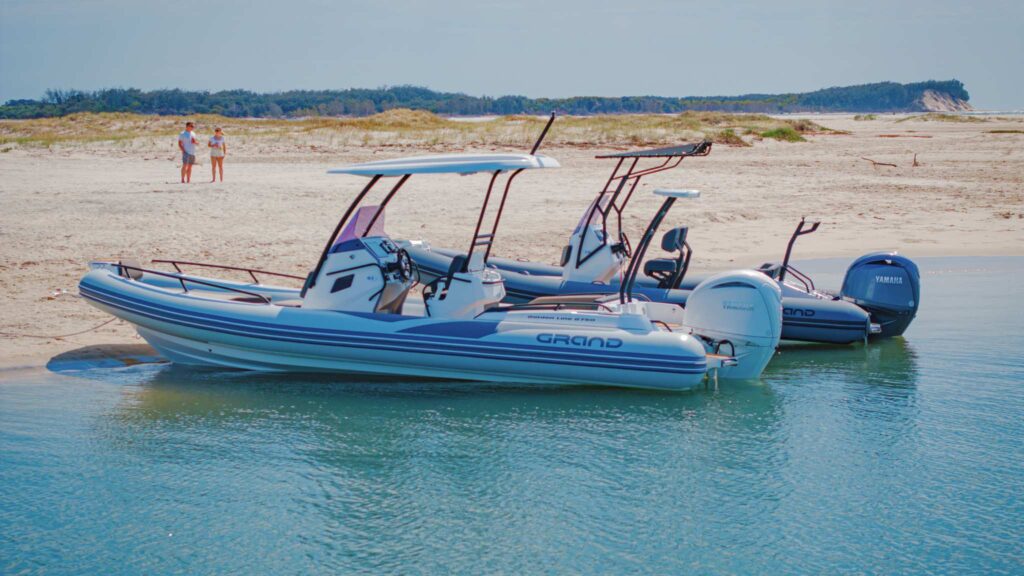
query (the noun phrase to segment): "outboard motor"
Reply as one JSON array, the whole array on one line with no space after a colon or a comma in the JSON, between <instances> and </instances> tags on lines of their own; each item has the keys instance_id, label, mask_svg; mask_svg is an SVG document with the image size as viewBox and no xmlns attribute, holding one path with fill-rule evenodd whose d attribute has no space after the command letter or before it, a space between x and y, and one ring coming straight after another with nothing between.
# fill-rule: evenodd
<instances>
[{"instance_id":1,"label":"outboard motor","mask_svg":"<svg viewBox=\"0 0 1024 576\"><path fill-rule=\"evenodd\" d=\"M840 293L842 298L853 302L871 314L873 321L881 326L880 336L885 337L901 335L908 327L916 315L920 300L920 274L915 262L895 252L877 252L860 257L851 264L847 270Z\"/></svg>"},{"instance_id":2,"label":"outboard motor","mask_svg":"<svg viewBox=\"0 0 1024 576\"><path fill-rule=\"evenodd\" d=\"M757 378L774 355L782 334L782 319L781 290L775 281L755 271L744 270L720 273L701 282L688 297L684 313L684 325L703 341L708 352L737 357L739 361L737 366L722 368L723 377L738 379Z\"/></svg>"}]
</instances>

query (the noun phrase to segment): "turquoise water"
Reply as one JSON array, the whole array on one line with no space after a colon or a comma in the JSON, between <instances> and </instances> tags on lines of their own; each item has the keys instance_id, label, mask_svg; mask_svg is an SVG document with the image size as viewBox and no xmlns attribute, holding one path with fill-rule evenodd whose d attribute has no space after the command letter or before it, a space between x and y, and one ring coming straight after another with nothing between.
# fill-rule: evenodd
<instances>
[{"instance_id":1,"label":"turquoise water","mask_svg":"<svg viewBox=\"0 0 1024 576\"><path fill-rule=\"evenodd\" d=\"M724 383L716 390L671 394L602 389L546 389L430 382L362 381L190 370L165 364L69 372L0 372L0 574L438 573L880 573L1021 574L1024 564L1024 308L1024 258L924 260L923 308L906 337L865 347L785 347L759 383ZM806 266L837 286L836 262Z\"/></svg>"}]
</instances>

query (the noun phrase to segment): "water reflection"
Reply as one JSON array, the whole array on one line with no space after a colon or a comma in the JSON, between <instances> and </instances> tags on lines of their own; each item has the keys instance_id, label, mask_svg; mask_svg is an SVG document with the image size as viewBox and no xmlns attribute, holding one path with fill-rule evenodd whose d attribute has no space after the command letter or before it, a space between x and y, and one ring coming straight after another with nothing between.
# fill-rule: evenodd
<instances>
[{"instance_id":1,"label":"water reflection","mask_svg":"<svg viewBox=\"0 0 1024 576\"><path fill-rule=\"evenodd\" d=\"M646 541L663 545L702 540L706 531L749 513L750 500L736 500L734 493L751 494L766 514L790 493L781 470L785 465L783 410L771 388L754 383L684 394L658 394L621 390L574 388L546 389L457 383L341 380L333 376L291 376L194 370L167 365L124 388L122 399L100 424L101 436L120 452L172 465L179 478L192 479L223 469L215 482L233 484L241 477L250 481L237 487L258 499L272 486L283 515L304 527L304 545L327 554L337 566L387 569L393 560L408 565L412 551L461 549L471 556L490 543L555 556L593 539L624 554ZM629 566L626 556L603 561ZM434 560L450 556L430 553ZM379 547L387 541L389 554Z\"/></svg>"},{"instance_id":2,"label":"water reflection","mask_svg":"<svg viewBox=\"0 0 1024 576\"><path fill-rule=\"evenodd\" d=\"M832 420L822 427L822 433L835 435L858 434L862 425L870 425L876 442L884 438L887 445L901 446L911 438L920 414L917 388L921 377L918 364L918 355L912 343L902 338L893 338L871 343L867 346L789 346L782 348L764 376L767 382L779 386L782 382L807 388L806 393L829 406L827 410ZM810 404L820 410L822 406Z\"/></svg>"},{"instance_id":3,"label":"water reflection","mask_svg":"<svg viewBox=\"0 0 1024 576\"><path fill-rule=\"evenodd\" d=\"M853 376L867 384L900 388L914 388L918 379L918 355L912 343L901 337L874 341L867 345L784 344L767 368L766 374L768 378L789 376L811 372L826 376Z\"/></svg>"}]
</instances>

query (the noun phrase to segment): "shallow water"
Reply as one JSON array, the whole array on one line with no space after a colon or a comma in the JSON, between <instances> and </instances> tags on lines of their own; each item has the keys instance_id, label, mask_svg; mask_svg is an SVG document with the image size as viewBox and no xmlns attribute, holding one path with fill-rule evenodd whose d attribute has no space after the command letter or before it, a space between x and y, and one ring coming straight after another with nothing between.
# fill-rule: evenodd
<instances>
[{"instance_id":1,"label":"shallow water","mask_svg":"<svg viewBox=\"0 0 1024 576\"><path fill-rule=\"evenodd\" d=\"M672 394L602 389L505 387L433 382L356 381L324 376L287 377L153 365L68 372L0 373L0 573L45 572L50 574L398 572L767 573L1023 573L1024 547L1024 258L926 259L922 310L905 338L849 347L785 347L759 383L723 383L718 389ZM825 285L838 285L839 262L808 263Z\"/></svg>"}]
</instances>

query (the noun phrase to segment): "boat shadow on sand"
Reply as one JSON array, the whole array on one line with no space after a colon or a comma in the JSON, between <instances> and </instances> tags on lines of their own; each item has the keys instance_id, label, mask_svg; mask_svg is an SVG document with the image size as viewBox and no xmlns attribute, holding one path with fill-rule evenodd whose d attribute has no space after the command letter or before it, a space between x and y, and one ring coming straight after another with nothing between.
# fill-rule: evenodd
<instances>
[{"instance_id":1,"label":"boat shadow on sand","mask_svg":"<svg viewBox=\"0 0 1024 576\"><path fill-rule=\"evenodd\" d=\"M165 364L169 362L160 356L152 347L146 344L100 344L87 346L64 352L50 358L46 365L48 371L56 373L66 373L105 368L121 368L149 364Z\"/></svg>"}]
</instances>

